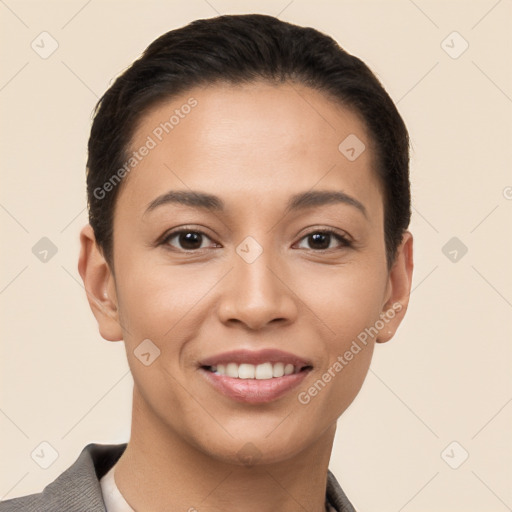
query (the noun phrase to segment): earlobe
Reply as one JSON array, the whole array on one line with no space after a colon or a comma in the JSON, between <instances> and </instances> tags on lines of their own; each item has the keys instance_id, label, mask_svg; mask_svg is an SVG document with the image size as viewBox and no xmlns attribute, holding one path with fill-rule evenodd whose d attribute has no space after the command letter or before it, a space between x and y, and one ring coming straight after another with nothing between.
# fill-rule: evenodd
<instances>
[{"instance_id":1,"label":"earlobe","mask_svg":"<svg viewBox=\"0 0 512 512\"><path fill-rule=\"evenodd\" d=\"M412 283L413 263L413 236L409 231L405 231L400 245L397 249L395 261L390 271L387 286L388 291L385 303L382 310L381 317L386 324L377 337L376 342L383 343L390 340L398 328L404 317L408 306Z\"/></svg>"},{"instance_id":2,"label":"earlobe","mask_svg":"<svg viewBox=\"0 0 512 512\"><path fill-rule=\"evenodd\" d=\"M83 281L89 304L98 324L101 336L108 341L119 341L123 339L123 335L119 320L114 278L109 266L97 244L92 227L88 223L80 232L80 254L78 262L78 270Z\"/></svg>"}]
</instances>

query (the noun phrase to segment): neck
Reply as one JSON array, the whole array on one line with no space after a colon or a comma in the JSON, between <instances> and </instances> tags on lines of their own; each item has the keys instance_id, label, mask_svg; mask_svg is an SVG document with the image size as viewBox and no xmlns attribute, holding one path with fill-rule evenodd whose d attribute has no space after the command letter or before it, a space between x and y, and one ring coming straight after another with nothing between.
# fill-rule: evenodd
<instances>
[{"instance_id":1,"label":"neck","mask_svg":"<svg viewBox=\"0 0 512 512\"><path fill-rule=\"evenodd\" d=\"M295 512L299 510L325 512L325 497L328 465L336 428L335 423L325 431L316 442L289 459L270 464L243 465L222 461L198 449L153 417L138 395L134 385L134 398L131 437L126 449L115 466L115 481L121 493L135 511L150 510L157 512L173 510L210 512L235 509L239 512Z\"/></svg>"}]
</instances>

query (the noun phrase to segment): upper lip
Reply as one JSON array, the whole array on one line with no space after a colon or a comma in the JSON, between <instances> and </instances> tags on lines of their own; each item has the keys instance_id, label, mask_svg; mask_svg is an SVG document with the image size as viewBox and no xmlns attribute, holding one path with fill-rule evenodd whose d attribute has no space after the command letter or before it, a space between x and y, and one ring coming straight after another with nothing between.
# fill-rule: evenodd
<instances>
[{"instance_id":1,"label":"upper lip","mask_svg":"<svg viewBox=\"0 0 512 512\"><path fill-rule=\"evenodd\" d=\"M275 349L264 349L259 351L243 350L235 350L211 356L200 361L200 366L215 366L221 364L235 363L240 364L244 363L256 365L268 362L273 363L281 362L285 364L292 364L296 367L300 368L312 365L310 361L294 354Z\"/></svg>"}]
</instances>

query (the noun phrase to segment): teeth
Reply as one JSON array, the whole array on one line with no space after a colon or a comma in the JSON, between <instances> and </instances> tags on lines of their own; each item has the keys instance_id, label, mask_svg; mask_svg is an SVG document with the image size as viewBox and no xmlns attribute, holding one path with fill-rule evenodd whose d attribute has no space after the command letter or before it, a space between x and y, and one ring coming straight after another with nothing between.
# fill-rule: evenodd
<instances>
[{"instance_id":1,"label":"teeth","mask_svg":"<svg viewBox=\"0 0 512 512\"><path fill-rule=\"evenodd\" d=\"M263 380L264 379L271 379L273 376L273 371L272 364L270 363L264 363L257 366L256 365L255 374L255 378Z\"/></svg>"},{"instance_id":2,"label":"teeth","mask_svg":"<svg viewBox=\"0 0 512 512\"><path fill-rule=\"evenodd\" d=\"M226 367L226 372L225 374L230 377L238 378L239 375L238 370L238 365L235 363L229 363Z\"/></svg>"},{"instance_id":3,"label":"teeth","mask_svg":"<svg viewBox=\"0 0 512 512\"><path fill-rule=\"evenodd\" d=\"M226 364L220 364L216 366L211 366L210 370L219 375L225 375L229 377L243 379L250 379L267 380L272 378L276 378L296 373L301 369L291 364L285 364L281 362L274 363L268 362L257 365L249 364L245 363L239 364L233 362Z\"/></svg>"},{"instance_id":4,"label":"teeth","mask_svg":"<svg viewBox=\"0 0 512 512\"><path fill-rule=\"evenodd\" d=\"M284 374L284 363L275 363L273 366L273 377L282 377Z\"/></svg>"},{"instance_id":5,"label":"teeth","mask_svg":"<svg viewBox=\"0 0 512 512\"><path fill-rule=\"evenodd\" d=\"M238 369L238 377L242 379L254 379L255 375L255 366L251 364L240 364L240 365Z\"/></svg>"}]
</instances>

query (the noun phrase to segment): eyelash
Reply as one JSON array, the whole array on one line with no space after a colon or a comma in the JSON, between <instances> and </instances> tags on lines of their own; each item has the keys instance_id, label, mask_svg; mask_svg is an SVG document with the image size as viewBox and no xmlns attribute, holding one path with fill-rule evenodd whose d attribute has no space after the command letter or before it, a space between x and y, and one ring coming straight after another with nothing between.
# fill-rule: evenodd
<instances>
[{"instance_id":1,"label":"eyelash","mask_svg":"<svg viewBox=\"0 0 512 512\"><path fill-rule=\"evenodd\" d=\"M347 238L333 230L327 229L317 229L305 234L300 240L302 240L314 234L331 235L341 243L342 248L348 248L352 247L352 242ZM207 234L200 230L194 229L182 228L180 229L169 233L164 237L159 245L169 245L170 240L178 235L185 233L192 233L199 234L209 239L211 238ZM204 249L177 249L171 246L175 250L187 253L199 252ZM308 249L314 252L327 252L335 249Z\"/></svg>"}]
</instances>

